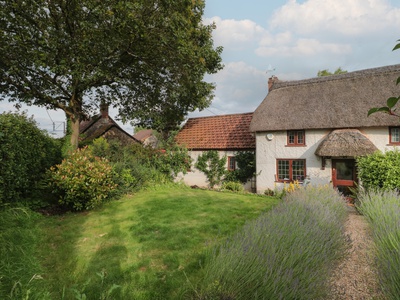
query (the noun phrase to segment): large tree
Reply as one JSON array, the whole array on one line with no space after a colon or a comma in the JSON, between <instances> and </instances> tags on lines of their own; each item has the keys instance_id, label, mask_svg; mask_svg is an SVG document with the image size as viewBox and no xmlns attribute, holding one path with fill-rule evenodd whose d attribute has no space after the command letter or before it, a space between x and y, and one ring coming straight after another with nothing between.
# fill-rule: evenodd
<instances>
[{"instance_id":1,"label":"large tree","mask_svg":"<svg viewBox=\"0 0 400 300\"><path fill-rule=\"evenodd\" d=\"M137 124L160 130L169 130L182 120L187 113L196 109L204 109L210 104L213 94L214 85L204 81L204 75L214 73L221 69L221 47L214 48L211 33L215 26L202 24L204 0L0 0L0 94L10 101L54 109L62 109L70 120L72 129L71 144L77 147L80 121L102 103L110 104L118 108L123 121L132 120Z\"/></svg>"},{"instance_id":2,"label":"large tree","mask_svg":"<svg viewBox=\"0 0 400 300\"><path fill-rule=\"evenodd\" d=\"M320 70L318 71L317 76L320 77L328 76L333 75L343 74L347 73L347 71L342 69L341 67L340 67L336 69L333 73L328 70L329 69Z\"/></svg>"}]
</instances>

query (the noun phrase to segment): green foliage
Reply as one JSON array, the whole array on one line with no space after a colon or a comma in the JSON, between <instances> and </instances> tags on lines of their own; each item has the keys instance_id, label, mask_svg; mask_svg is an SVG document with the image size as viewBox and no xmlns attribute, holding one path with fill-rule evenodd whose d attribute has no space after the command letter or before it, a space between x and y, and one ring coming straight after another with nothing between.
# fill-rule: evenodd
<instances>
[{"instance_id":1,"label":"green foliage","mask_svg":"<svg viewBox=\"0 0 400 300\"><path fill-rule=\"evenodd\" d=\"M112 168L107 159L103 158L95 157L88 148L83 148L75 151L68 157L63 160L62 163L51 168L50 176L54 192L60 196L60 204L71 206L74 210L91 209L100 205L110 194L117 186L113 181L113 175Z\"/></svg>"},{"instance_id":2,"label":"green foliage","mask_svg":"<svg viewBox=\"0 0 400 300\"><path fill-rule=\"evenodd\" d=\"M392 151L387 151L383 153L378 151L370 155L357 158L357 164L359 172L358 175L360 179L363 186L368 189L383 189L385 190L400 189L400 153L397 149Z\"/></svg>"},{"instance_id":3,"label":"green foliage","mask_svg":"<svg viewBox=\"0 0 400 300\"><path fill-rule=\"evenodd\" d=\"M221 188L222 190L226 190L236 192L243 192L244 190L243 184L239 182L231 181L226 181L222 183L222 187Z\"/></svg>"},{"instance_id":4,"label":"green foliage","mask_svg":"<svg viewBox=\"0 0 400 300\"><path fill-rule=\"evenodd\" d=\"M43 131L39 129L33 119L26 116L26 114L10 113L1 113L0 118L0 202L16 202L29 199L41 197L42 186L41 184L44 177L45 170L49 168L53 165L61 161L61 147L59 141L52 138Z\"/></svg>"},{"instance_id":5,"label":"green foliage","mask_svg":"<svg viewBox=\"0 0 400 300\"><path fill-rule=\"evenodd\" d=\"M212 74L221 69L221 47L214 48L212 38L213 24L205 26L202 20L205 3L201 1L172 0L164 1L104 1L92 0L70 1L16 1L1 1L0 18L0 93L10 100L64 111L71 122L71 145L77 147L80 120L102 102L118 106L120 115L125 120L132 120L144 126L162 130L170 130L180 123L188 112L207 107L212 100L214 85L203 80L205 74Z\"/></svg>"},{"instance_id":6,"label":"green foliage","mask_svg":"<svg viewBox=\"0 0 400 300\"><path fill-rule=\"evenodd\" d=\"M107 158L113 166L115 183L118 183L118 188L120 193L125 193L134 191L147 186L172 182L176 175L180 172L186 173L190 167L191 159L186 148L182 148L170 142L164 143L165 149L154 149L150 147L144 147L139 144L134 144L123 146L119 143L115 141L108 141L103 138L100 138L93 141L89 148L95 156Z\"/></svg>"},{"instance_id":7,"label":"green foliage","mask_svg":"<svg viewBox=\"0 0 400 300\"><path fill-rule=\"evenodd\" d=\"M227 160L226 156L219 158L218 151L214 150L209 150L211 151L206 151L201 154L198 158L197 162L195 163L195 167L204 173L206 176L210 186L212 188L220 183L226 174L226 160Z\"/></svg>"},{"instance_id":8,"label":"green foliage","mask_svg":"<svg viewBox=\"0 0 400 300\"><path fill-rule=\"evenodd\" d=\"M362 214L366 216L372 228L373 238L375 244L374 259L378 268L378 272L383 291L388 299L397 299L400 294L400 258L399 254L400 250L400 198L398 192L394 191L371 191L367 192L363 191L358 196L357 207Z\"/></svg>"},{"instance_id":9,"label":"green foliage","mask_svg":"<svg viewBox=\"0 0 400 300\"><path fill-rule=\"evenodd\" d=\"M222 244L210 252L205 264L203 277L194 293L193 299L325 299L328 294L328 283L334 266L343 256L348 245L344 234L343 227L347 214L345 203L339 194L329 187L309 187L311 188L297 190L287 196L284 201L272 210L252 221L247 223L244 227Z\"/></svg>"},{"instance_id":10,"label":"green foliage","mask_svg":"<svg viewBox=\"0 0 400 300\"><path fill-rule=\"evenodd\" d=\"M342 70L342 68L340 67L336 69L333 73L328 70L329 69L320 70L318 71L317 76L320 77L333 75L342 74L348 73L347 72L346 70Z\"/></svg>"},{"instance_id":11,"label":"green foliage","mask_svg":"<svg viewBox=\"0 0 400 300\"><path fill-rule=\"evenodd\" d=\"M231 181L238 181L244 184L245 183L256 175L255 153L252 151L240 151L235 153L235 158L238 168L233 171L229 171L226 176L224 180Z\"/></svg>"},{"instance_id":12,"label":"green foliage","mask_svg":"<svg viewBox=\"0 0 400 300\"><path fill-rule=\"evenodd\" d=\"M375 113L380 112L395 116L400 117L400 115L396 112L397 108L395 107L400 99L400 96L397 97L395 96L387 98L387 106L371 108L368 112L368 116ZM400 47L400 43L397 43L393 49L391 50L393 51L398 50ZM398 77L396 81L396 85L399 85L400 81L400 77ZM397 41L400 42L400 40Z\"/></svg>"},{"instance_id":13,"label":"green foliage","mask_svg":"<svg viewBox=\"0 0 400 300\"><path fill-rule=\"evenodd\" d=\"M192 160L189 154L187 149L176 144L168 144L165 149L156 151L156 156L154 162L155 167L164 174L168 176L173 180L179 172L186 174L190 168Z\"/></svg>"},{"instance_id":14,"label":"green foliage","mask_svg":"<svg viewBox=\"0 0 400 300\"><path fill-rule=\"evenodd\" d=\"M0 299L32 299L42 300L51 298L47 292L42 275L43 271L37 252L37 246L41 243L42 232L38 226L38 222L42 217L26 208L18 207L0 207Z\"/></svg>"}]
</instances>

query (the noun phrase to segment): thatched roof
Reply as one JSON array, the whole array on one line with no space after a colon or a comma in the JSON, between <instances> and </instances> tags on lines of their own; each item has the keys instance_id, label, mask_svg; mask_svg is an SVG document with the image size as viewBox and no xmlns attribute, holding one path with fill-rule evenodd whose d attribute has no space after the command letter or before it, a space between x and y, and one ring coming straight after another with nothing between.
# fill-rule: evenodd
<instances>
[{"instance_id":1,"label":"thatched roof","mask_svg":"<svg viewBox=\"0 0 400 300\"><path fill-rule=\"evenodd\" d=\"M107 116L103 116L99 114L86 121L82 121L80 124L80 133L82 142L89 142L100 137L104 137L107 139L115 139L119 140L122 144L131 143L140 143L134 137L122 129L111 117Z\"/></svg>"},{"instance_id":2,"label":"thatched roof","mask_svg":"<svg viewBox=\"0 0 400 300\"><path fill-rule=\"evenodd\" d=\"M345 156L349 156L353 157L366 155L371 154L378 150L376 146L364 135L357 129L337 129L329 133L325 138L319 145L315 152L315 154L319 156L338 157Z\"/></svg>"},{"instance_id":3,"label":"thatched roof","mask_svg":"<svg viewBox=\"0 0 400 300\"><path fill-rule=\"evenodd\" d=\"M249 126L252 119L253 113L242 113L240 114L234 114L214 116L193 118L189 118L186 123L177 135L176 138L177 143L192 150L255 150L255 137L249 130Z\"/></svg>"},{"instance_id":4,"label":"thatched roof","mask_svg":"<svg viewBox=\"0 0 400 300\"><path fill-rule=\"evenodd\" d=\"M304 80L284 82L280 81L274 83L271 90L255 112L250 127L251 132L264 131L287 130L299 129L354 128L384 126L392 126L400 124L398 118L382 113L377 113L367 117L369 108L384 106L389 97L400 95L400 85L396 86L396 81L400 74L400 65L394 65L385 67L370 69L342 74Z\"/></svg>"}]
</instances>

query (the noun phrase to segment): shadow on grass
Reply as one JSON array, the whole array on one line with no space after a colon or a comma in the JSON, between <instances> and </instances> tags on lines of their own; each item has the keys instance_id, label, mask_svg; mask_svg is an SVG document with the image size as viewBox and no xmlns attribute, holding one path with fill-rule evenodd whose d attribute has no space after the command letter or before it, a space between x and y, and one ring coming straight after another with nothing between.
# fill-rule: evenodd
<instances>
[{"instance_id":1,"label":"shadow on grass","mask_svg":"<svg viewBox=\"0 0 400 300\"><path fill-rule=\"evenodd\" d=\"M70 214L48 217L42 220L41 228L44 233L41 244L39 248L39 252L42 259L42 264L44 271L43 277L48 283L50 292L53 299L68 299L68 291L76 281L76 273L78 262L78 258L77 245L82 238L82 227L85 221L86 213L77 213L75 214Z\"/></svg>"},{"instance_id":2,"label":"shadow on grass","mask_svg":"<svg viewBox=\"0 0 400 300\"><path fill-rule=\"evenodd\" d=\"M99 248L93 256L88 265L84 277L87 281L85 284L83 293L87 296L88 299L107 299L107 297L112 296L112 298L120 299L124 298L119 284L122 284L129 279L122 269L121 266L126 259L128 254L128 250L123 243L124 239L124 235L120 229L119 224L113 224L111 231L105 236L105 238L99 246Z\"/></svg>"}]
</instances>

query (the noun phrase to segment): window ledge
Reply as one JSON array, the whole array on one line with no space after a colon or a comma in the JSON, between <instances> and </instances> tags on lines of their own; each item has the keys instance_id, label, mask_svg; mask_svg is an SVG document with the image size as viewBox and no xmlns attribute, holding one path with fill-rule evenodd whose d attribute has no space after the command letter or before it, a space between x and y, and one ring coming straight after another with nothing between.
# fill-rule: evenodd
<instances>
[{"instance_id":1,"label":"window ledge","mask_svg":"<svg viewBox=\"0 0 400 300\"><path fill-rule=\"evenodd\" d=\"M296 145L285 145L285 147L307 147L307 145L303 144L300 144Z\"/></svg>"},{"instance_id":2,"label":"window ledge","mask_svg":"<svg viewBox=\"0 0 400 300\"><path fill-rule=\"evenodd\" d=\"M296 180L295 181L291 180L293 181L287 180L280 180L276 181L276 180L273 182L278 183L288 183L286 184L294 183ZM297 181L299 185L303 184L303 181Z\"/></svg>"}]
</instances>

